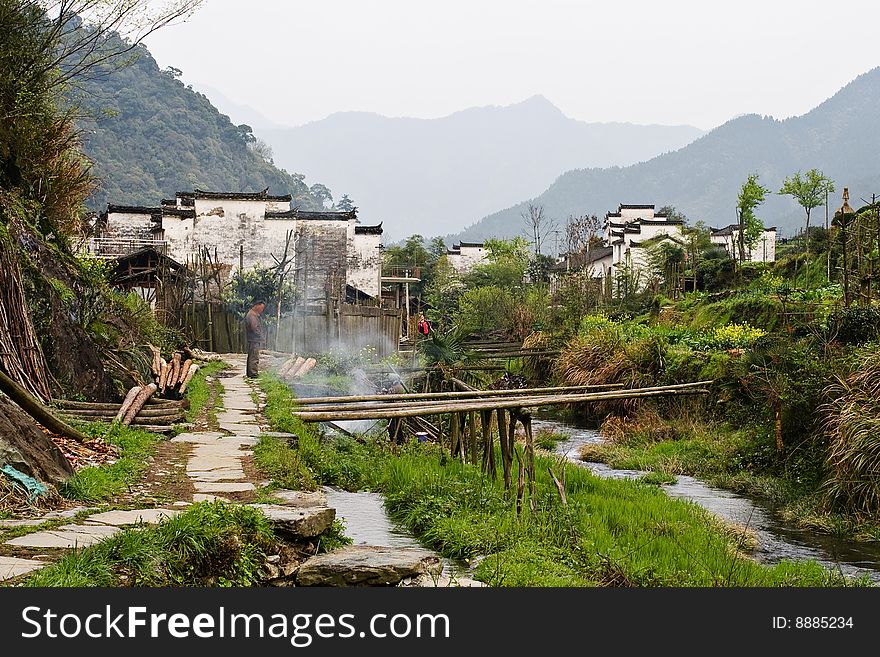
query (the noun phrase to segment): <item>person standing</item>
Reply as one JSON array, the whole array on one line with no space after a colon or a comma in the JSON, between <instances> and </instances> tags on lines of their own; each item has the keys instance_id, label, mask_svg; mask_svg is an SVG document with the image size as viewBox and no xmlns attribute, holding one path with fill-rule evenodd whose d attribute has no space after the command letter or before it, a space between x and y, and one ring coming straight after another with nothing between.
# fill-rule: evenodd
<instances>
[{"instance_id":1,"label":"person standing","mask_svg":"<svg viewBox=\"0 0 880 657\"><path fill-rule=\"evenodd\" d=\"M248 353L247 358L246 377L251 378L257 378L259 373L259 352L264 340L264 336L261 315L265 307L265 302L261 300L257 300L245 316L245 321L247 348Z\"/></svg>"}]
</instances>

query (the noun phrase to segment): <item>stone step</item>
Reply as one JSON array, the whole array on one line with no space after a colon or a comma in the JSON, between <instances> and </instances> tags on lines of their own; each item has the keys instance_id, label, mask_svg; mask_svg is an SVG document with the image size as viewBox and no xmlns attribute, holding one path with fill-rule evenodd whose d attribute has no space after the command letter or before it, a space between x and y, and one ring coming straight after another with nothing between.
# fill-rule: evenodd
<instances>
[{"instance_id":1,"label":"stone step","mask_svg":"<svg viewBox=\"0 0 880 657\"><path fill-rule=\"evenodd\" d=\"M262 511L269 519L276 531L294 538L313 538L325 532L332 524L335 518L335 509L327 507L296 507L262 504L253 504L252 506Z\"/></svg>"},{"instance_id":2,"label":"stone step","mask_svg":"<svg viewBox=\"0 0 880 657\"><path fill-rule=\"evenodd\" d=\"M400 548L358 545L345 547L335 551L310 558L301 565L297 573L296 582L298 586L395 586L403 579L429 573L440 575L443 567L439 557L431 551L418 548Z\"/></svg>"}]
</instances>

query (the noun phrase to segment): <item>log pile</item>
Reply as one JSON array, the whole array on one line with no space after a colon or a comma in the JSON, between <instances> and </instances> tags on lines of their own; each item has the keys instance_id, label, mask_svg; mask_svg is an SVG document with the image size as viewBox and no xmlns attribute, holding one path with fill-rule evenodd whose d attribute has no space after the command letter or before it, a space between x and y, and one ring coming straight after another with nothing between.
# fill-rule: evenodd
<instances>
[{"instance_id":1,"label":"log pile","mask_svg":"<svg viewBox=\"0 0 880 657\"><path fill-rule=\"evenodd\" d=\"M282 379L288 382L302 377L314 368L317 364L317 359L310 357L306 358L302 356L298 356L290 355L287 359L283 361L277 371L277 375Z\"/></svg>"},{"instance_id":2,"label":"log pile","mask_svg":"<svg viewBox=\"0 0 880 657\"><path fill-rule=\"evenodd\" d=\"M183 399L188 386L199 368L194 362L195 357L211 356L203 353L198 354L188 350L171 354L168 359L163 358L159 348L149 345L153 355L151 371L155 381L143 386L136 385L129 390L121 404L84 402L67 400L54 400L54 405L59 408L61 414L84 422L99 421L133 426L160 433L170 432L173 424L185 420L184 410L189 404Z\"/></svg>"},{"instance_id":3,"label":"log pile","mask_svg":"<svg viewBox=\"0 0 880 657\"><path fill-rule=\"evenodd\" d=\"M185 417L185 402L159 399L155 395L158 386L154 383L146 386L135 386L130 390L122 404L72 401L68 400L54 400L60 414L84 422L100 421L110 423L116 422L160 433L170 432L174 423L183 421Z\"/></svg>"},{"instance_id":4,"label":"log pile","mask_svg":"<svg viewBox=\"0 0 880 657\"><path fill-rule=\"evenodd\" d=\"M153 356L151 368L156 388L155 393L160 397L167 399L180 399L186 391L187 387L200 367L194 362L195 358L202 360L211 356L203 352L199 355L191 350L173 353L168 360L163 358L159 349L150 345ZM215 361L220 359L213 354Z\"/></svg>"}]
</instances>

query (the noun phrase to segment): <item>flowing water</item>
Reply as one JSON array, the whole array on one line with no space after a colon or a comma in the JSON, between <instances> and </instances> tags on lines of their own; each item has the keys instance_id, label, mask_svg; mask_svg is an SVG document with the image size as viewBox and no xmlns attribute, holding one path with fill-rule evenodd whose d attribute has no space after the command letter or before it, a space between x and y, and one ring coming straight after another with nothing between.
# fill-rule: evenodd
<instances>
[{"instance_id":1,"label":"flowing water","mask_svg":"<svg viewBox=\"0 0 880 657\"><path fill-rule=\"evenodd\" d=\"M367 545L406 548L418 548L422 547L409 531L399 527L389 518L384 506L382 494L370 492L350 492L330 487L323 487L329 506L336 509L336 516L342 519L345 525L345 535L352 539L354 545ZM441 557L445 574L461 577L469 574L465 566L449 559Z\"/></svg>"},{"instance_id":2,"label":"flowing water","mask_svg":"<svg viewBox=\"0 0 880 657\"><path fill-rule=\"evenodd\" d=\"M748 528L756 533L760 545L752 555L760 562L773 563L783 560L814 560L846 575L856 577L866 575L880 584L880 545L840 540L832 536L806 531L787 525L776 516L770 507L758 501L727 491L712 487L693 477L678 475L676 483L661 486L670 496L691 501L724 519ZM600 443L604 440L598 431L555 420L533 419L534 430L544 428L553 432L569 435L568 439L557 444L556 453L604 478L635 479L643 476L646 472L633 470L616 470L605 464L584 462L578 458L581 445Z\"/></svg>"}]
</instances>

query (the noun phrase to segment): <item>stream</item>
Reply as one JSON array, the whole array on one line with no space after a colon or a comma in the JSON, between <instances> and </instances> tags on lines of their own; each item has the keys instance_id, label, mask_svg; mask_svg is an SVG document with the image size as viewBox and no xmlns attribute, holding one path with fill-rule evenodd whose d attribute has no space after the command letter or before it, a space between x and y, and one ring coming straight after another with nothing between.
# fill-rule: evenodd
<instances>
[{"instance_id":1,"label":"stream","mask_svg":"<svg viewBox=\"0 0 880 657\"><path fill-rule=\"evenodd\" d=\"M390 519L384 506L384 500L382 494L371 492L350 492L331 487L323 487L329 506L336 509L336 516L344 521L345 527L345 535L351 538L354 545L367 545L406 548L424 548L409 531L399 527ZM440 557L444 567L443 574L460 578L472 576L465 565L444 557Z\"/></svg>"},{"instance_id":2,"label":"stream","mask_svg":"<svg viewBox=\"0 0 880 657\"><path fill-rule=\"evenodd\" d=\"M880 583L880 545L841 540L833 536L796 528L781 521L767 504L731 492L712 487L693 477L678 474L676 483L661 486L670 496L691 501L724 519L749 528L757 534L760 546L752 553L757 562L774 563L784 560L814 560L831 569L853 577L867 575L872 581ZM543 429L568 435L568 439L558 443L555 449L556 453L604 478L633 479L641 477L646 472L633 470L616 470L605 464L585 462L578 458L581 445L605 441L597 430L583 428L560 421L534 418L533 425L534 430Z\"/></svg>"}]
</instances>

